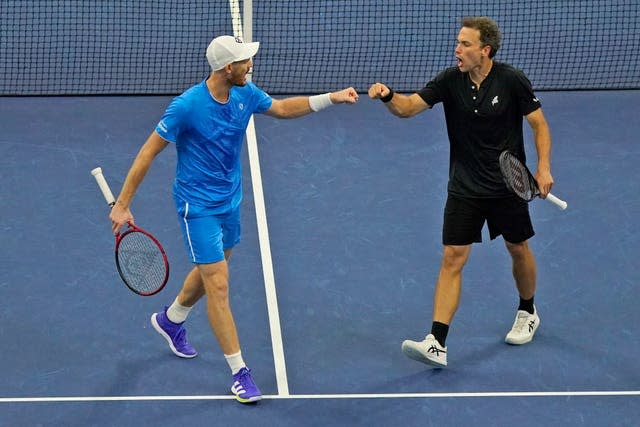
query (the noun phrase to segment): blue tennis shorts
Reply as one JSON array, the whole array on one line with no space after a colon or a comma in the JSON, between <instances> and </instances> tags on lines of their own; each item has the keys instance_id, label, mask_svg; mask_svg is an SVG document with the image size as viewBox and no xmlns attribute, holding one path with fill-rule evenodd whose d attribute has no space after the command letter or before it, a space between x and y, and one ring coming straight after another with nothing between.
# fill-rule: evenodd
<instances>
[{"instance_id":1,"label":"blue tennis shorts","mask_svg":"<svg viewBox=\"0 0 640 427\"><path fill-rule=\"evenodd\" d=\"M241 240L240 206L221 214L214 214L202 215L202 210L198 207L186 203L182 206L178 206L178 212L184 241L189 257L194 264L206 264L218 262L224 260L224 251L233 247Z\"/></svg>"}]
</instances>

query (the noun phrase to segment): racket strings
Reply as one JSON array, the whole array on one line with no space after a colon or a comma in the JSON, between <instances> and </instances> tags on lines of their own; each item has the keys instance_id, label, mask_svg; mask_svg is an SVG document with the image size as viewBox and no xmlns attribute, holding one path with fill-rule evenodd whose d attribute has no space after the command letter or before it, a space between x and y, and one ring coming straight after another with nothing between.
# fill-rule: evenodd
<instances>
[{"instance_id":1,"label":"racket strings","mask_svg":"<svg viewBox=\"0 0 640 427\"><path fill-rule=\"evenodd\" d=\"M143 233L139 232L132 232L125 235L120 242L118 250L118 264L122 277L129 286L142 293L151 293L157 290L164 284L167 271L164 257L162 252L155 242Z\"/></svg>"},{"instance_id":2,"label":"racket strings","mask_svg":"<svg viewBox=\"0 0 640 427\"><path fill-rule=\"evenodd\" d=\"M520 197L526 200L530 200L535 197L535 192L526 170L522 164L517 159L510 155L506 156L501 156L500 160L500 164L506 184Z\"/></svg>"}]
</instances>

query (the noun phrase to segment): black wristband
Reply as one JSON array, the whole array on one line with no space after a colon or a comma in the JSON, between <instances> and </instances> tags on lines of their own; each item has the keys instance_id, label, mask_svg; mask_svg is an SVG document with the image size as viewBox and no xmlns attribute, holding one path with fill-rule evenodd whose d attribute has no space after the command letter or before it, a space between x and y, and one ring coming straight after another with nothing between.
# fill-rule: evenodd
<instances>
[{"instance_id":1,"label":"black wristband","mask_svg":"<svg viewBox=\"0 0 640 427\"><path fill-rule=\"evenodd\" d=\"M393 90L394 89L389 88L389 94L380 98L380 99L383 103L387 103L391 101L395 93Z\"/></svg>"}]
</instances>

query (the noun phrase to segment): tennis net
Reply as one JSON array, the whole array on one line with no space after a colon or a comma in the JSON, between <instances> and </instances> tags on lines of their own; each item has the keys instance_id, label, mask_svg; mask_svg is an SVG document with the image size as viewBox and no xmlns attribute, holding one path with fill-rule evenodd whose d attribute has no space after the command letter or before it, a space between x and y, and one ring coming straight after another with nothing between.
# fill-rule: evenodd
<instances>
[{"instance_id":1,"label":"tennis net","mask_svg":"<svg viewBox=\"0 0 640 427\"><path fill-rule=\"evenodd\" d=\"M640 89L640 53L636 47L640 30L640 2L636 0L603 0L583 1L519 0L487 2L475 0L456 1L398 0L252 0L252 38L261 42L261 49L255 59L253 80L271 94L315 93L351 86L364 93L374 81L383 81L398 91L408 92L418 90L439 71L455 64L453 51L461 17L473 15L489 15L499 23L504 41L495 59L514 65L525 72L537 90ZM209 71L204 52L213 36L238 32L244 3L225 0L176 2L168 0L85 1L81 0L37 1L3 0L0 4L0 95L151 94L175 94L203 79Z\"/></svg>"}]
</instances>

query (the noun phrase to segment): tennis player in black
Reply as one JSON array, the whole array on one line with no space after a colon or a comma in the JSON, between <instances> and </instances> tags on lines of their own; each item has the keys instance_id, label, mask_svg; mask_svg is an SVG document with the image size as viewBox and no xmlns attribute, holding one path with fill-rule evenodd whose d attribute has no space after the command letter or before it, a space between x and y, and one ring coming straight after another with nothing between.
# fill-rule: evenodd
<instances>
[{"instance_id":1,"label":"tennis player in black","mask_svg":"<svg viewBox=\"0 0 640 427\"><path fill-rule=\"evenodd\" d=\"M442 262L435 290L431 331L423 341L405 340L402 345L403 352L412 359L440 367L447 366L447 348L445 344L450 324L459 304L462 271L470 253L472 243L481 242L481 231L486 221L491 239L502 235L511 258L513 273L520 300L514 324L504 340L515 345L530 343L541 321L534 305L536 285L536 263L528 241L534 234L527 204L508 190L502 179L498 159L502 150L508 150L525 162L523 116L533 131L538 163L536 174L542 197L546 197L553 184L550 162L551 139L549 129L538 100L527 77L518 69L493 59L500 46L501 36L497 24L488 17L469 17L462 20L455 50L457 65L441 72L420 91L410 95L398 94L382 83L373 83L368 92L371 99L380 99L395 116L411 117L439 103L443 104L450 146L448 197L444 210Z\"/></svg>"}]
</instances>

